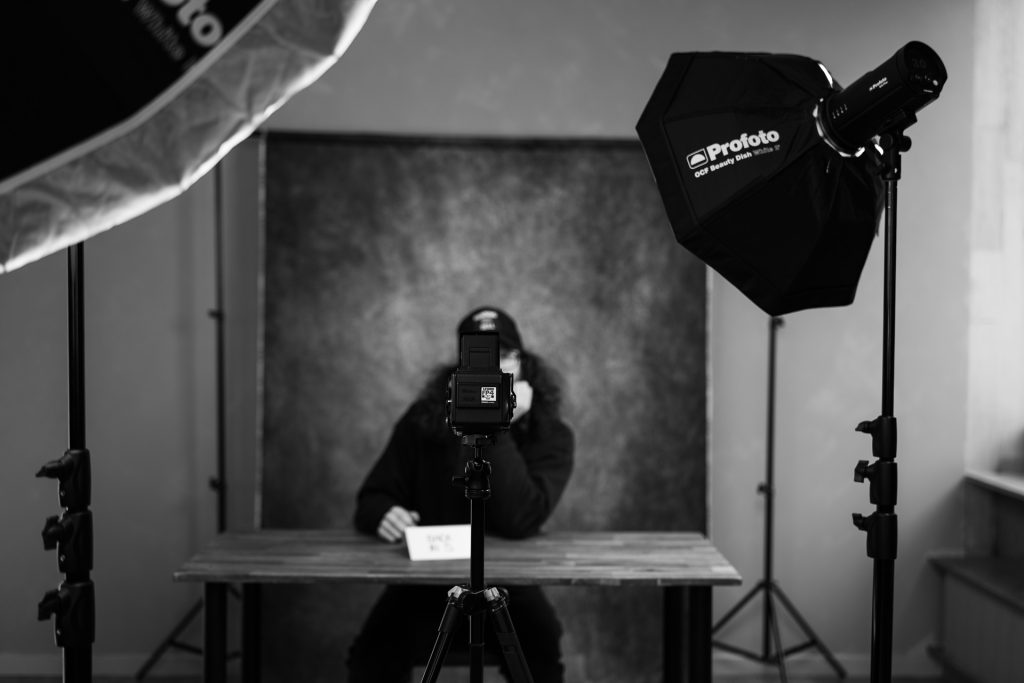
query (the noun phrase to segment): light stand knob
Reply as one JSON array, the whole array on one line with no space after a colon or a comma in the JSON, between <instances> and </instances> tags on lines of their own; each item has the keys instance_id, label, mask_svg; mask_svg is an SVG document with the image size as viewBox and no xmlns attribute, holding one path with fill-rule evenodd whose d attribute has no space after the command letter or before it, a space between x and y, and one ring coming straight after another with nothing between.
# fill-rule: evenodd
<instances>
[{"instance_id":1,"label":"light stand knob","mask_svg":"<svg viewBox=\"0 0 1024 683\"><path fill-rule=\"evenodd\" d=\"M89 450L85 449L68 449L60 459L48 462L37 472L36 476L59 480L59 498L61 506L71 509L84 509L90 506L91 498L91 471Z\"/></svg>"},{"instance_id":2,"label":"light stand knob","mask_svg":"<svg viewBox=\"0 0 1024 683\"><path fill-rule=\"evenodd\" d=\"M56 645L60 647L80 647L90 645L95 641L95 630L94 587L91 580L79 583L62 583L59 588L47 592L38 607L38 621L48 620L51 616L55 617L54 629Z\"/></svg>"}]
</instances>

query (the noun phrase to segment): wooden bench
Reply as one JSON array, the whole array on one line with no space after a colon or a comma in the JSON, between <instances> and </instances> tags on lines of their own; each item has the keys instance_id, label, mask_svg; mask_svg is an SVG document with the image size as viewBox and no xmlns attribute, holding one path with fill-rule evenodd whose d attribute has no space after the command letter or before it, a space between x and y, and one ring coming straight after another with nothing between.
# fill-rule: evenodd
<instances>
[{"instance_id":1,"label":"wooden bench","mask_svg":"<svg viewBox=\"0 0 1024 683\"><path fill-rule=\"evenodd\" d=\"M554 532L519 541L488 537L485 546L486 583L499 586L538 585L600 586L649 585L663 588L663 678L666 683L711 682L711 587L741 583L738 572L702 534L690 532ZM258 660L260 586L264 584L329 582L446 585L465 584L469 574L469 560L409 562L404 549L349 530L263 530L254 532L221 534L173 574L176 581L197 581L205 583L204 680L208 683L226 682L226 599L228 584L241 584L243 597L242 678L247 683L258 683L260 675Z\"/></svg>"}]
</instances>

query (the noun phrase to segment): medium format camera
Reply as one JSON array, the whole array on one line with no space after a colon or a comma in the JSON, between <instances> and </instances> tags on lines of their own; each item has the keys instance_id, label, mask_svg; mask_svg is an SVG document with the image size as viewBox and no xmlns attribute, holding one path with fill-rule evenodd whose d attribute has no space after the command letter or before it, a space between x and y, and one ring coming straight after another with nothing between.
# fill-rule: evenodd
<instances>
[{"instance_id":1,"label":"medium format camera","mask_svg":"<svg viewBox=\"0 0 1024 683\"><path fill-rule=\"evenodd\" d=\"M497 332L473 332L460 335L460 355L459 366L450 376L447 395L446 418L449 426L457 436L472 435L488 436L509 429L516 401L513 389L513 375L501 372L499 354L499 338Z\"/></svg>"}]
</instances>

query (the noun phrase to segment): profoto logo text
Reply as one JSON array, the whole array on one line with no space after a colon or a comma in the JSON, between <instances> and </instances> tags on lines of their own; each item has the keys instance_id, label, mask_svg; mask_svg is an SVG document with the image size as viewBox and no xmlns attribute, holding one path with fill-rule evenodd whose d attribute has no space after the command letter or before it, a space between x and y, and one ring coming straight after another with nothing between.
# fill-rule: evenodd
<instances>
[{"instance_id":1,"label":"profoto logo text","mask_svg":"<svg viewBox=\"0 0 1024 683\"><path fill-rule=\"evenodd\" d=\"M777 151L779 147L780 136L778 132L773 130L769 131L760 130L755 134L743 133L737 138L721 143L714 143L704 148L695 151L687 155L687 162L690 169L695 171L694 176L698 178L723 167L733 165L737 162L759 155Z\"/></svg>"},{"instance_id":2,"label":"profoto logo text","mask_svg":"<svg viewBox=\"0 0 1024 683\"><path fill-rule=\"evenodd\" d=\"M161 0L165 5L179 8L175 15L177 20L183 27L187 27L192 38L198 45L204 48L210 48L221 40L224 34L223 24L217 16L207 10L208 0Z\"/></svg>"}]
</instances>

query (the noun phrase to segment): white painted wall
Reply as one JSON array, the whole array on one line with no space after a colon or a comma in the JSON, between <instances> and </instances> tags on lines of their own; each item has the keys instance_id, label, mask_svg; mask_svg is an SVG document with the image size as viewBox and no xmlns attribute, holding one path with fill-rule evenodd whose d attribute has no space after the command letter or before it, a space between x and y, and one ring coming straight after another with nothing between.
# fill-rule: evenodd
<instances>
[{"instance_id":1,"label":"white painted wall","mask_svg":"<svg viewBox=\"0 0 1024 683\"><path fill-rule=\"evenodd\" d=\"M1024 227L1024 127L1019 113L1024 104L1024 45L1019 38L1024 27L1024 5L1013 0L986 0L978 5L976 24L976 56L974 92L973 165L971 233L971 313L969 323L967 462L969 468L1024 473L1024 353Z\"/></svg>"},{"instance_id":2,"label":"white painted wall","mask_svg":"<svg viewBox=\"0 0 1024 683\"><path fill-rule=\"evenodd\" d=\"M937 626L938 585L925 559L930 550L959 547L959 482L964 466L968 357L969 224L971 205L975 3L952 0L784 0L768 3L751 0L611 0L408 2L381 0L347 55L329 73L270 118L268 129L418 134L633 137L633 127L671 51L709 50L792 52L821 59L844 84L881 62L910 39L924 40L944 58L950 78L942 98L920 114L900 186L896 409L900 424L900 556L897 562L895 669L909 674L932 671L924 652ZM98 623L96 670L131 672L196 598L194 589L169 583L170 572L213 533L213 498L204 485L214 466L212 293L212 185L208 179L168 205L87 244L89 442L95 453ZM776 577L805 617L853 673L866 673L870 646L871 572L864 536L850 524L851 512L869 513L867 487L851 481L856 461L870 458L870 440L852 429L881 410L881 242L870 255L856 302L851 307L794 313L780 332L778 364ZM56 510L55 486L31 478L40 463L63 452L66 427L63 257L53 257L0 279L0 352L6 380L0 388L0 442L3 446L0 522L0 671L60 670L48 625L34 623L36 601L59 579L52 553L43 553L38 534L44 518ZM715 607L719 615L761 577L763 500L755 491L764 474L767 317L717 276L710 301L713 400L711 474L713 540L749 580L743 588L716 592ZM751 609L722 637L753 649L760 646L759 609ZM813 654L805 666L826 670ZM173 657L170 667L189 667Z\"/></svg>"},{"instance_id":3,"label":"white painted wall","mask_svg":"<svg viewBox=\"0 0 1024 683\"><path fill-rule=\"evenodd\" d=\"M140 219L90 240L85 247L86 444L92 453L92 469L97 615L96 669L132 671L200 594L197 589L171 585L170 574L214 529L214 506L205 480L214 473L214 336L207 310L212 307L212 194L206 181L185 199L167 204ZM0 386L0 441L2 448L0 494L0 672L60 672L61 652L53 646L53 626L36 621L37 602L61 580L54 551L44 552L40 534L46 517L60 512L55 481L33 478L43 462L60 457L67 446L67 279L65 254L58 253L0 278L0 353L4 380Z\"/></svg>"}]
</instances>

